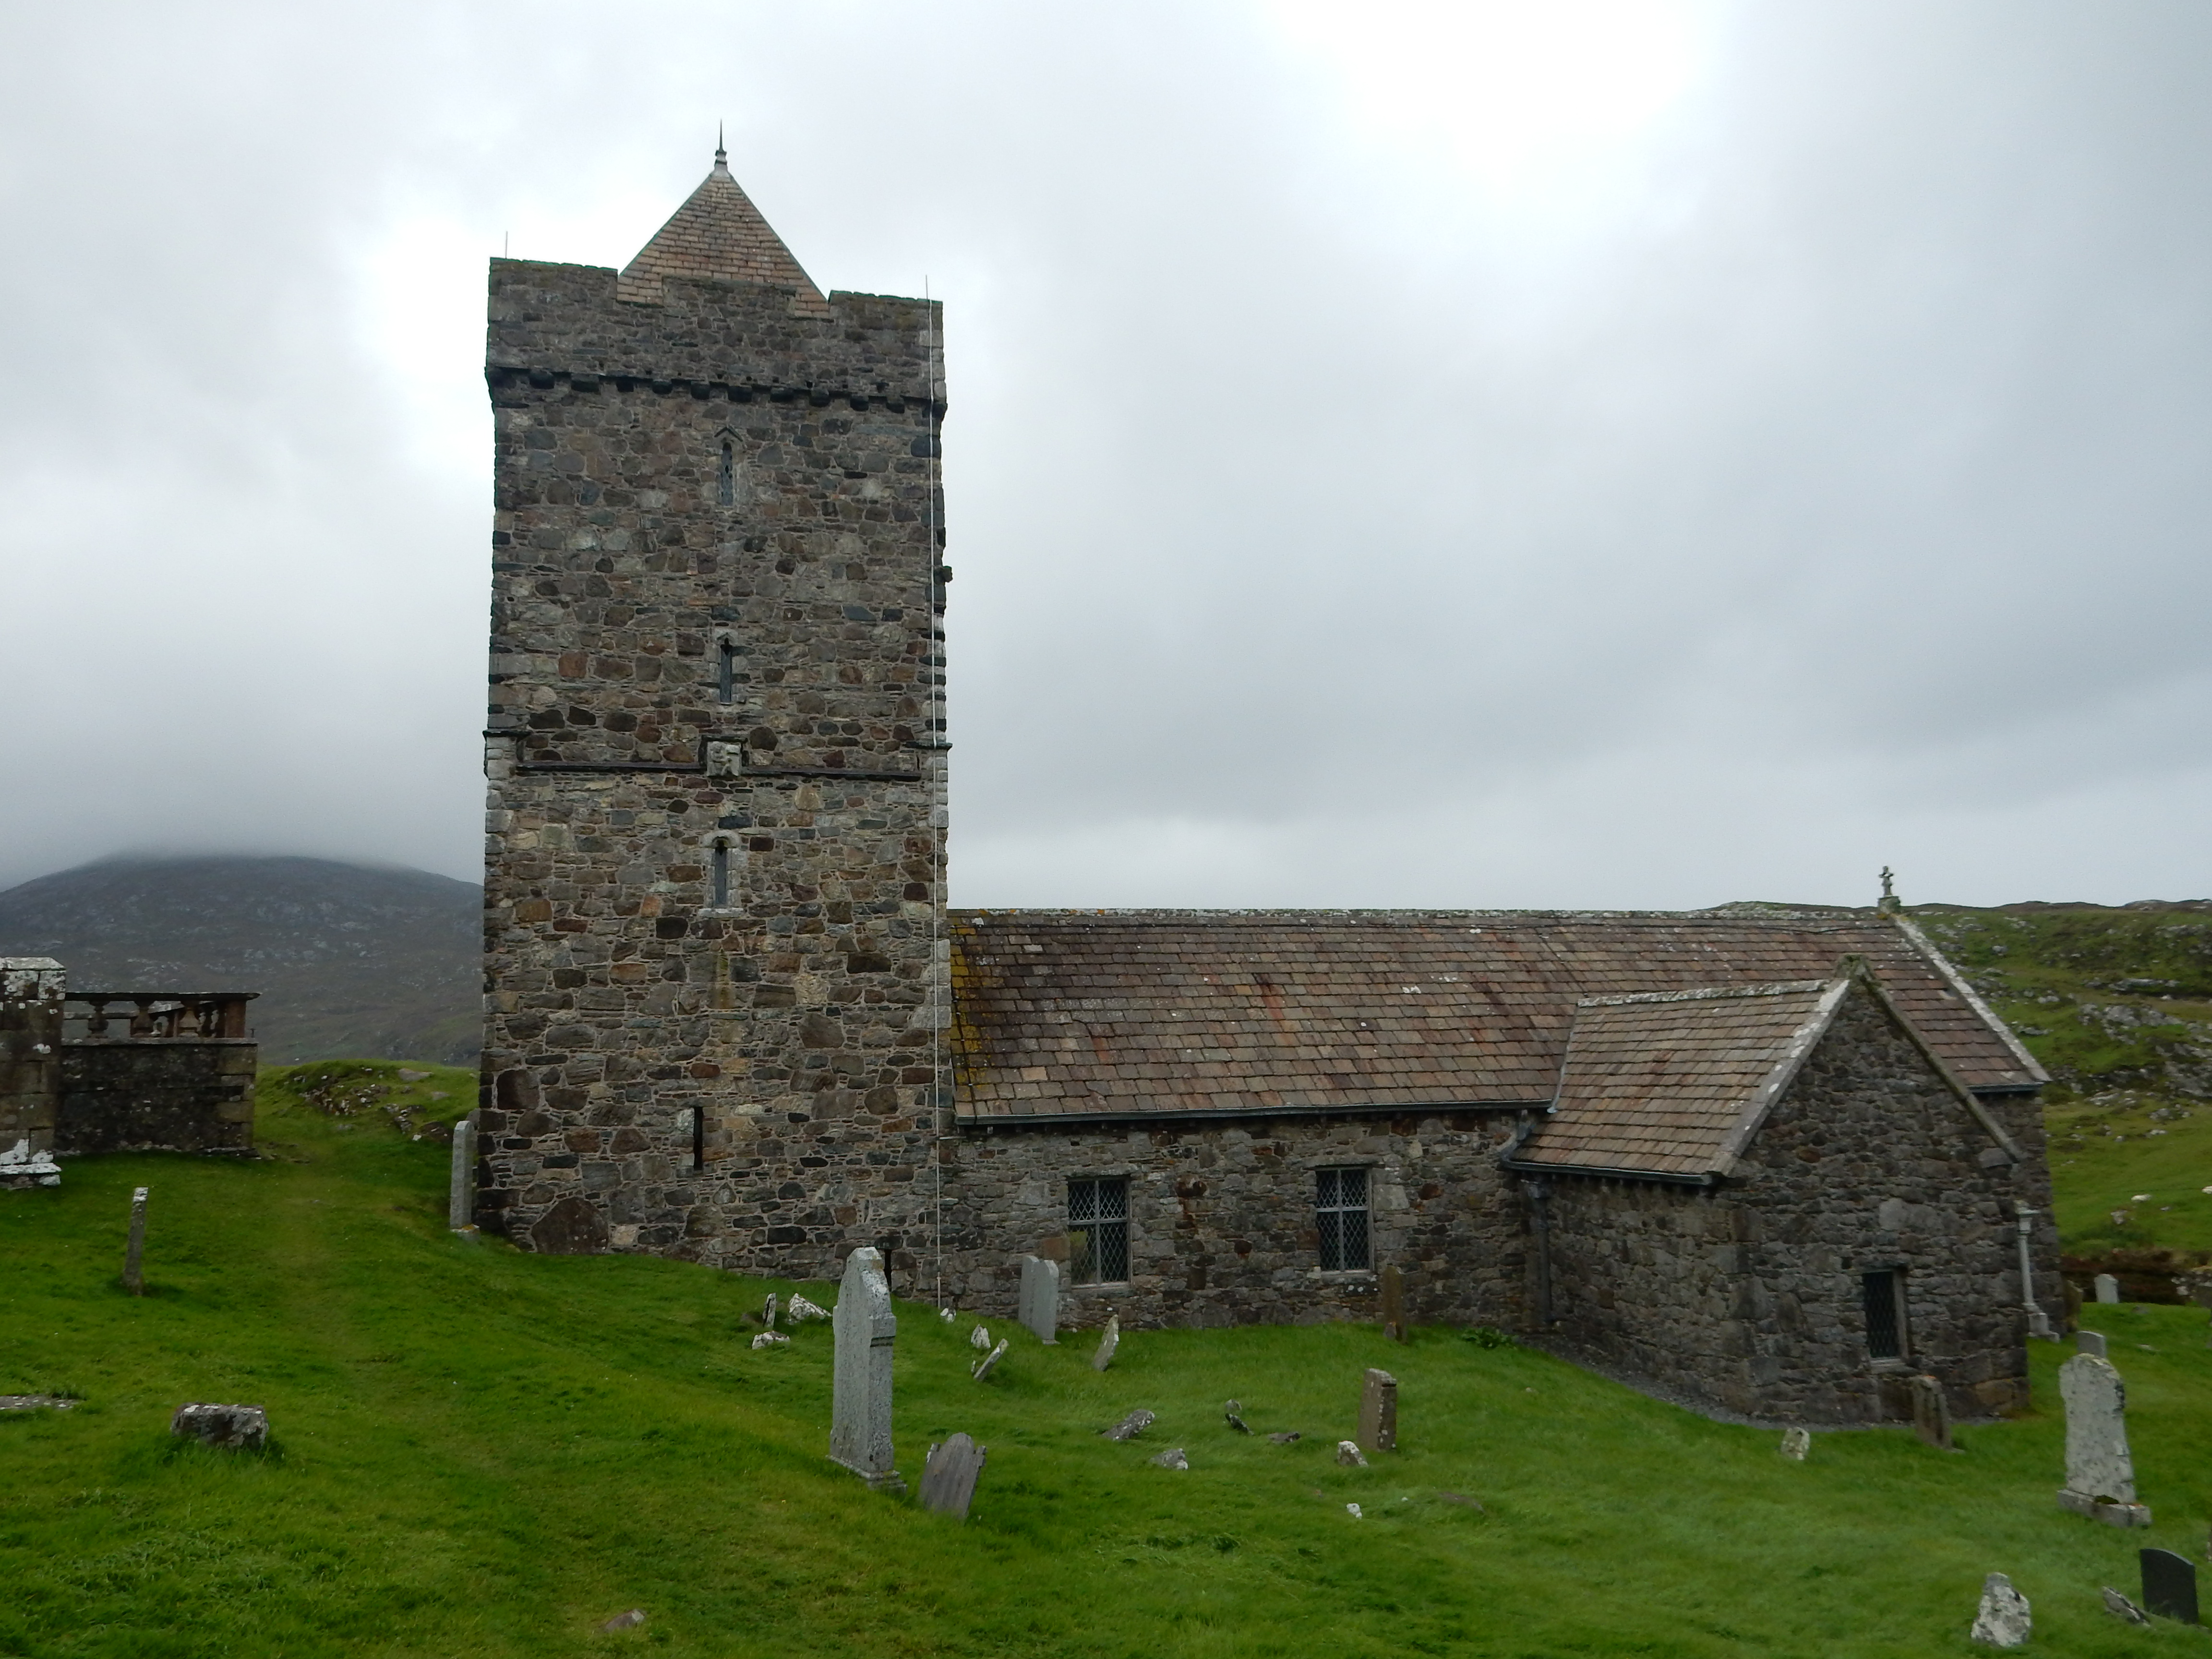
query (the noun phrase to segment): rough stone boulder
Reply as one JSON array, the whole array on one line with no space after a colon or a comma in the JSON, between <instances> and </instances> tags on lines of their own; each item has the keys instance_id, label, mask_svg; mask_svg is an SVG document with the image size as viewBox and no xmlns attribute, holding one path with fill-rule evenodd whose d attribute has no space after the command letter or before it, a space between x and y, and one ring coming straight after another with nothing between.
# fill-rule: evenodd
<instances>
[{"instance_id":1,"label":"rough stone boulder","mask_svg":"<svg viewBox=\"0 0 2212 1659\"><path fill-rule=\"evenodd\" d=\"M172 1435L193 1437L204 1443L216 1448L258 1450L265 1445L270 1430L264 1409L257 1406L237 1404L189 1403L179 1407L172 1419Z\"/></svg>"}]
</instances>

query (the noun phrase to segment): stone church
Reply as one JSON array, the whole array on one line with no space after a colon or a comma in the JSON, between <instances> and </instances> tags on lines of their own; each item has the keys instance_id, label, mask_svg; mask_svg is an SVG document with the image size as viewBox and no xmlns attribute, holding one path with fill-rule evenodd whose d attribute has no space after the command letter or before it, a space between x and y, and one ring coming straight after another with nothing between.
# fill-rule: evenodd
<instances>
[{"instance_id":1,"label":"stone church","mask_svg":"<svg viewBox=\"0 0 2212 1659\"><path fill-rule=\"evenodd\" d=\"M623 270L499 258L490 265L486 375L495 417L480 1224L538 1251L645 1250L764 1275L834 1278L852 1247L880 1247L901 1294L1004 1315L1025 1253L1062 1263L1064 1322L1135 1327L1376 1318L1381 1270L1398 1267L1416 1321L1502 1326L1649 1387L1750 1416L1845 1423L1892 1413L1903 1376L1936 1376L1959 1413L1987 1416L2025 1401L2027 1338L2060 1308L2036 1061L1893 904L1867 910L1638 913L950 911L946 907L945 528L938 465L945 397L939 305L818 289L716 156L714 170Z\"/></svg>"}]
</instances>

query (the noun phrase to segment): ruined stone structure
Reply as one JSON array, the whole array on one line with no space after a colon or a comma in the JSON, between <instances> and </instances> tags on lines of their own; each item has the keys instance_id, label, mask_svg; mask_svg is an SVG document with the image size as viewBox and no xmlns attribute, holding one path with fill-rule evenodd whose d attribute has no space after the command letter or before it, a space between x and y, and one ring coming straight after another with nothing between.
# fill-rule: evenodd
<instances>
[{"instance_id":1,"label":"ruined stone structure","mask_svg":"<svg viewBox=\"0 0 2212 1659\"><path fill-rule=\"evenodd\" d=\"M246 1025L246 1006L254 993L69 992L63 964L49 957L0 957L0 1152L21 1145L30 1155L154 1150L214 1152L249 1152L253 1137L253 1088L258 1048Z\"/></svg>"},{"instance_id":2,"label":"ruined stone structure","mask_svg":"<svg viewBox=\"0 0 2212 1659\"><path fill-rule=\"evenodd\" d=\"M878 1249L894 1290L1010 1316L1024 1255L1060 1264L1060 1322L1073 1328L1376 1317L1380 1268L1396 1266L1413 1319L1506 1326L1716 1407L1826 1422L1893 1413L1899 1378L1935 1373L1956 1413L1986 1415L2022 1398L2029 1306L2060 1297L2033 1060L1893 906L1868 911L1628 914L946 912L942 539L935 463L945 405L936 307L817 289L732 179L720 154L708 180L625 270L494 261L486 370L496 416L486 912L486 1033L477 1222L536 1250L646 1249L746 1272L835 1279L854 1249ZM2033 1284L2021 1285L2015 1212L2033 1209Z\"/></svg>"}]
</instances>

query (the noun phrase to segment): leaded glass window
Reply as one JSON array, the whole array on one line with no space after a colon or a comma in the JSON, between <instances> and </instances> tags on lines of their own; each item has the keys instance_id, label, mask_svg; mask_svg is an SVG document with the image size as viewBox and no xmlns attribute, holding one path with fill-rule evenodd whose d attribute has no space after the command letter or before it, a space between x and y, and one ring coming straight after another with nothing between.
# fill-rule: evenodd
<instances>
[{"instance_id":1,"label":"leaded glass window","mask_svg":"<svg viewBox=\"0 0 2212 1659\"><path fill-rule=\"evenodd\" d=\"M1068 1184L1068 1235L1071 1282L1077 1285L1125 1282L1128 1277L1128 1182L1125 1177L1072 1178Z\"/></svg>"},{"instance_id":2,"label":"leaded glass window","mask_svg":"<svg viewBox=\"0 0 2212 1659\"><path fill-rule=\"evenodd\" d=\"M1368 1202L1368 1170L1363 1167L1322 1169L1316 1171L1316 1213L1319 1238L1320 1266L1324 1272L1367 1269L1371 1266Z\"/></svg>"}]
</instances>

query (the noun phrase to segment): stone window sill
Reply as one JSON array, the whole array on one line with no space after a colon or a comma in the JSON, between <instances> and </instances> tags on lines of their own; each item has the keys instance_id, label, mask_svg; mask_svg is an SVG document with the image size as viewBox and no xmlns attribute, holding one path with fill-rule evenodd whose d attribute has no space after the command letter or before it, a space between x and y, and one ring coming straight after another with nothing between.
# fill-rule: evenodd
<instances>
[{"instance_id":1,"label":"stone window sill","mask_svg":"<svg viewBox=\"0 0 2212 1659\"><path fill-rule=\"evenodd\" d=\"M1125 1281L1071 1284L1068 1288L1075 1292L1110 1296L1121 1296L1130 1294L1133 1289L1132 1282Z\"/></svg>"},{"instance_id":2,"label":"stone window sill","mask_svg":"<svg viewBox=\"0 0 2212 1659\"><path fill-rule=\"evenodd\" d=\"M1377 1281L1377 1273L1372 1269L1341 1270L1310 1270L1309 1278L1314 1281L1327 1285L1371 1285Z\"/></svg>"}]
</instances>

